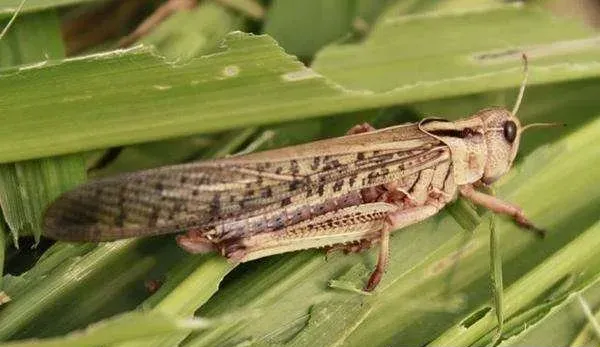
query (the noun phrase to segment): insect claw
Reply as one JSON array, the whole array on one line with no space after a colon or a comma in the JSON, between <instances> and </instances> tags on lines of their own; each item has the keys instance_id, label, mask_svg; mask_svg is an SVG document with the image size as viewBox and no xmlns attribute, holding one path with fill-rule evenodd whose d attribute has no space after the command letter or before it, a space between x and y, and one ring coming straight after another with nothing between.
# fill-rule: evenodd
<instances>
[{"instance_id":1,"label":"insect claw","mask_svg":"<svg viewBox=\"0 0 600 347\"><path fill-rule=\"evenodd\" d=\"M546 230L538 228L532 225L523 225L519 224L525 228L534 232L536 236L542 239L544 239L545 238L547 233Z\"/></svg>"},{"instance_id":2,"label":"insect claw","mask_svg":"<svg viewBox=\"0 0 600 347\"><path fill-rule=\"evenodd\" d=\"M525 229L533 231L538 237L543 239L546 235L546 231L543 229L537 227L530 221L521 213L517 213L514 217L515 222L520 226Z\"/></svg>"},{"instance_id":3,"label":"insect claw","mask_svg":"<svg viewBox=\"0 0 600 347\"><path fill-rule=\"evenodd\" d=\"M375 270L371 275L367 283L367 284L363 290L369 293L373 291L377 286L380 282L383 274L383 272Z\"/></svg>"},{"instance_id":4,"label":"insect claw","mask_svg":"<svg viewBox=\"0 0 600 347\"><path fill-rule=\"evenodd\" d=\"M544 238L545 238L547 233L546 230L541 229L537 228L535 228L534 231L538 237L543 239Z\"/></svg>"}]
</instances>

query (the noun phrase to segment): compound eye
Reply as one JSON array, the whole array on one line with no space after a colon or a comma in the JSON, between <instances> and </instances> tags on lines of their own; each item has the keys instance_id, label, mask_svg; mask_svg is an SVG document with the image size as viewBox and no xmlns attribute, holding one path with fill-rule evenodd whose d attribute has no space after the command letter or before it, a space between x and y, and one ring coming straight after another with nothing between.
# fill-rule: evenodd
<instances>
[{"instance_id":1,"label":"compound eye","mask_svg":"<svg viewBox=\"0 0 600 347\"><path fill-rule=\"evenodd\" d=\"M503 134L505 138L509 143L513 143L516 137L517 133L517 126L515 122L511 121L506 121L503 126Z\"/></svg>"}]
</instances>

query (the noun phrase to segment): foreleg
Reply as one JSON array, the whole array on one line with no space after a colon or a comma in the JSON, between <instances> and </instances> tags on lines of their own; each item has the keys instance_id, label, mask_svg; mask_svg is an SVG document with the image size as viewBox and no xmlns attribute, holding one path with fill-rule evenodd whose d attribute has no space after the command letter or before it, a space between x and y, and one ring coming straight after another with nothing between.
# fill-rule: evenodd
<instances>
[{"instance_id":1,"label":"foreleg","mask_svg":"<svg viewBox=\"0 0 600 347\"><path fill-rule=\"evenodd\" d=\"M521 208L515 205L500 199L494 196L483 193L476 190L470 185L459 186L460 194L464 197L476 204L480 205L496 213L505 214L511 216L517 224L526 229L534 231L538 236L543 237L545 236L545 231L535 226L524 214Z\"/></svg>"}]
</instances>

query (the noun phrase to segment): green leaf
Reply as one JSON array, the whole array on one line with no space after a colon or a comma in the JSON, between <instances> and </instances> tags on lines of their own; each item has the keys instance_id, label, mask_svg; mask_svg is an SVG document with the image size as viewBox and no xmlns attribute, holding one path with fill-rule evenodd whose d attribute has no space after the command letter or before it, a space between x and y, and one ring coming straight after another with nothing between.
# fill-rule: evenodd
<instances>
[{"instance_id":1,"label":"green leaf","mask_svg":"<svg viewBox=\"0 0 600 347\"><path fill-rule=\"evenodd\" d=\"M5 223L2 217L0 215L0 264L4 265L4 261L6 256L6 250L8 246L7 239L7 232L5 229ZM0 271L1 278L0 279L0 306L10 299L4 291L5 286L4 285L4 267L3 265Z\"/></svg>"},{"instance_id":2,"label":"green leaf","mask_svg":"<svg viewBox=\"0 0 600 347\"><path fill-rule=\"evenodd\" d=\"M585 70L587 76L598 76L598 55L597 34L568 19L557 18L546 12L535 8L508 5L492 7L483 10L436 12L412 16L386 15L375 27L366 41L357 45L332 45L320 51L312 65L315 70L348 89L373 93L400 93L410 101L425 100L443 95L448 96L463 95L474 92L482 92L518 85L522 52L528 53L530 60L530 85L574 78L575 69ZM453 28L441 32L438 28ZM570 54L565 57L565 50Z\"/></svg>"},{"instance_id":3,"label":"green leaf","mask_svg":"<svg viewBox=\"0 0 600 347\"><path fill-rule=\"evenodd\" d=\"M0 164L0 206L13 237L14 242L18 247L18 237L22 235L34 235L37 244L41 236L42 215L47 205L63 192L83 182L85 178L84 165L79 155L58 157L18 162L13 164ZM0 43L0 56L8 59L0 59L3 66L33 62L54 57L63 57L64 48L60 39L58 19L56 14L51 11L42 13L21 14L16 23Z\"/></svg>"},{"instance_id":4,"label":"green leaf","mask_svg":"<svg viewBox=\"0 0 600 347\"><path fill-rule=\"evenodd\" d=\"M183 11L173 14L140 41L154 46L169 60L174 61L187 60L202 53L207 54L217 50L224 37L230 32L243 29L243 16L229 10L217 2L202 2L192 11Z\"/></svg>"},{"instance_id":5,"label":"green leaf","mask_svg":"<svg viewBox=\"0 0 600 347\"><path fill-rule=\"evenodd\" d=\"M35 63L42 61L53 59L60 59L64 58L64 47L60 37L58 17L54 11L42 12L26 13L26 4L18 15L14 23L9 29L4 37L0 41L0 67L4 68L16 65ZM3 27L8 23L8 17L0 26ZM4 101L4 95L0 100ZM0 72L0 77L3 77Z\"/></svg>"},{"instance_id":6,"label":"green leaf","mask_svg":"<svg viewBox=\"0 0 600 347\"><path fill-rule=\"evenodd\" d=\"M356 1L338 0L323 1L317 0L293 1L275 0L269 8L263 31L271 36L291 54L302 57L310 57L323 46L350 34L353 20L356 15Z\"/></svg>"},{"instance_id":7,"label":"green leaf","mask_svg":"<svg viewBox=\"0 0 600 347\"><path fill-rule=\"evenodd\" d=\"M557 253L506 290L505 297L506 315L512 315L539 296L543 294L545 289L555 284L557 280L573 272L578 272L586 266L593 264L598 264L598 259L594 260L597 248L600 247L600 223L588 230ZM494 314L488 313L466 329L461 325L449 330L433 342L431 346L444 346L455 345L460 346L473 344L484 334L492 330L496 323Z\"/></svg>"},{"instance_id":8,"label":"green leaf","mask_svg":"<svg viewBox=\"0 0 600 347\"><path fill-rule=\"evenodd\" d=\"M29 324L40 315L48 313L50 308L57 303L59 298L63 298L101 271L106 266L113 264L120 257L129 258L129 262L134 253L126 254L137 244L130 240L100 246L82 258L62 258L70 252L56 254L55 256L64 259L63 263L51 270L44 277L34 276L35 281L26 286L17 284L13 287L6 287L7 293L13 300L10 305L5 306L0 313L0 339L4 340L20 332L22 335L26 327L37 331L42 330ZM89 250L90 245L81 245L74 251L78 253ZM72 299L68 299L71 305L78 305ZM126 274L128 273L123 271L120 275ZM57 321L56 317L51 320ZM63 305L68 303L63 301Z\"/></svg>"},{"instance_id":9,"label":"green leaf","mask_svg":"<svg viewBox=\"0 0 600 347\"><path fill-rule=\"evenodd\" d=\"M531 72L533 84L555 82L599 75L600 68L595 61L597 47L591 33L564 22L560 29L544 12L509 7L490 12L469 13L462 16L448 16L446 24L466 28L461 33L468 34L466 23L490 27L489 18L499 18L494 24L494 41L479 35L470 45L476 48L453 55L443 51L434 60L400 49L392 39L383 41L374 33L368 44L360 45L364 53L353 47L333 49L320 55L315 63L315 69L343 85L334 84L287 55L268 37L236 33L228 35L219 53L192 59L184 64L168 64L148 50L118 51L59 62L49 61L45 64L3 71L0 87L6 112L2 115L3 127L0 131L0 162L114 146L242 126L379 107L408 102L496 90L519 84L521 72L520 62L512 50L522 46L533 49ZM404 22L376 29L397 37ZM446 67L439 71L418 73L415 65L427 64ZM563 57L557 55L563 47L577 47L576 53L565 63ZM406 23L416 25L410 30L427 29L427 22L417 18ZM451 49L450 44L439 44L436 49ZM537 30L523 30L525 23ZM401 60L396 55L400 52L406 55ZM499 53L493 57L480 54ZM47 81L52 81L52 88L48 88ZM552 29L552 35L542 33ZM560 45L550 44L560 39ZM364 81L355 83L361 75ZM517 29L519 40L514 40Z\"/></svg>"},{"instance_id":10,"label":"green leaf","mask_svg":"<svg viewBox=\"0 0 600 347\"><path fill-rule=\"evenodd\" d=\"M597 307L600 303L600 281L597 279L589 285L583 288L574 291L564 298L543 311L542 316L538 318L536 322L525 322L521 324L515 334L511 337L502 342L499 346L551 345L582 346L588 346L593 345L594 336L589 334L585 334L579 337L580 342L575 338L577 334L586 323L586 318L578 299L580 297L584 297L589 304Z\"/></svg>"},{"instance_id":11,"label":"green leaf","mask_svg":"<svg viewBox=\"0 0 600 347\"><path fill-rule=\"evenodd\" d=\"M540 241L498 216L496 232L503 241L498 250L503 262L505 311L504 344L526 340L528 345L547 345L552 337L568 346L586 324L579 305L560 311L561 304L572 294L591 288L600 267L600 255L594 254L600 201L598 146L592 146L600 130L598 93L597 34L571 20L559 19L535 9L506 6L407 15L423 8L450 8L454 5L478 6L483 0L431 1L400 1L376 21L373 31L362 43L325 48L315 61L316 72L307 69L269 37L233 33L212 53L176 63L166 62L149 47L60 61L56 60L0 71L1 117L0 162L151 141L162 141L124 150L112 172L249 148L261 149L310 141L314 138L343 134L352 123L368 121L384 126L418 119L418 112L452 118L463 117L491 104L511 105L522 74L518 53L524 47L531 54L531 83L519 116L525 121L558 121L570 124L565 128L526 131L517 163L497 185L499 197L521 205L531 219L549 231L548 239ZM429 220L394 233L390 268L374 295L367 296L329 286L343 281L347 288L361 288L376 260L376 251L346 256L314 250L274 256L234 267L216 255L196 256L183 253L170 236L92 246L57 243L31 270L20 276L4 276L5 291L13 300L0 310L0 336L4 339L56 336L128 310L157 310L186 315L200 307L196 314L206 318L226 314L247 317L245 308L261 314L250 321L228 321L200 334L181 329L158 335L142 333L111 343L125 345L340 345L357 346L424 345L436 338L459 338L478 346L492 342L497 320L492 308L489 275L488 227L469 205L460 201ZM173 17L165 29L192 28L194 24L183 15ZM195 33L181 30L169 45L182 41L193 50ZM250 124L254 127L201 138L202 144L195 143L199 133L236 128ZM163 283L156 293L148 292L143 283ZM596 310L598 300L586 291L585 300ZM104 336L88 340L94 344L107 343ZM298 119L280 126L255 126ZM321 121L298 120L316 116L328 116ZM561 319L553 322L551 313L561 311ZM575 319L568 315L572 308L580 309ZM555 329L560 322L566 330Z\"/></svg>"},{"instance_id":12,"label":"green leaf","mask_svg":"<svg viewBox=\"0 0 600 347\"><path fill-rule=\"evenodd\" d=\"M16 245L18 236L23 235L34 235L38 242L41 234L42 216L46 206L63 192L85 181L84 165L79 154L61 157L35 160L0 165L0 184L3 188L0 192L0 204L6 221L9 226Z\"/></svg>"},{"instance_id":13,"label":"green leaf","mask_svg":"<svg viewBox=\"0 0 600 347\"><path fill-rule=\"evenodd\" d=\"M211 256L191 258L185 260L170 277L168 282L161 286L157 293L156 293L142 304L142 308L174 315L181 317L189 317L216 292L222 279L234 266L221 256L213 254ZM149 338L130 342L120 346L167 346L179 344L192 331L185 331L153 338Z\"/></svg>"},{"instance_id":14,"label":"green leaf","mask_svg":"<svg viewBox=\"0 0 600 347\"><path fill-rule=\"evenodd\" d=\"M489 228L490 226L490 275L493 298L494 309L498 326L491 344L494 346L499 342L502 337L504 326L504 292L502 272L502 261L499 248L501 247L499 237L495 229L495 220L493 214L490 218Z\"/></svg>"},{"instance_id":15,"label":"green leaf","mask_svg":"<svg viewBox=\"0 0 600 347\"><path fill-rule=\"evenodd\" d=\"M26 0L22 10L23 13L38 12L46 10L53 10L60 7L83 4L95 1L96 0ZM0 8L0 14L11 15L21 4L22 0L4 0Z\"/></svg>"},{"instance_id":16,"label":"green leaf","mask_svg":"<svg viewBox=\"0 0 600 347\"><path fill-rule=\"evenodd\" d=\"M183 319L160 312L131 312L114 317L97 323L90 326L83 331L78 331L68 334L63 337L51 338L39 340L34 339L22 341L5 343L3 346L18 347L63 347L74 346L72 347L105 345L122 341L126 341L140 337L162 335L180 331L190 331L200 329L205 329L211 326L211 322L200 319Z\"/></svg>"}]
</instances>

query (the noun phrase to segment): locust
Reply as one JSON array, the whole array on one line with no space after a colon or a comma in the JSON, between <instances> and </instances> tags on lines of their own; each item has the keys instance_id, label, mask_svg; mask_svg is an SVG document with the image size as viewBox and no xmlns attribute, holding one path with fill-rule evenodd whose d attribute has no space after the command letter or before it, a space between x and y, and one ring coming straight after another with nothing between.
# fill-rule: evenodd
<instances>
[{"instance_id":1,"label":"locust","mask_svg":"<svg viewBox=\"0 0 600 347\"><path fill-rule=\"evenodd\" d=\"M424 220L434 215L459 196L498 213L508 215L520 226L544 234L524 214L521 208L486 193L484 189L509 171L518 151L521 134L528 128L550 123L522 125L516 116L523 98L527 77L527 60L524 54L524 77L513 109L494 107L483 109L468 118L452 121L436 118L426 118L417 123L403 124L377 130L365 123L355 126L345 136L289 147L201 162L169 166L125 174L89 182L62 195L46 209L43 224L45 235L58 240L96 242L143 236L177 233L176 242L184 249L192 253L219 252L235 264L276 254L312 248L330 248L359 252L379 243L378 261L363 290L373 291L382 278L388 263L391 232Z\"/></svg>"}]
</instances>

